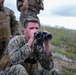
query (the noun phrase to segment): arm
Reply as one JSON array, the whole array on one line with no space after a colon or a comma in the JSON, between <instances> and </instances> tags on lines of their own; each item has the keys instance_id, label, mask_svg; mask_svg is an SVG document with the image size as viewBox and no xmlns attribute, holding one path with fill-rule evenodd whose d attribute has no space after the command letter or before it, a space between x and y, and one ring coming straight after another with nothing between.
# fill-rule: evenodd
<instances>
[{"instance_id":1,"label":"arm","mask_svg":"<svg viewBox=\"0 0 76 75\"><path fill-rule=\"evenodd\" d=\"M45 51L48 58L49 56L51 51L50 50L51 46L50 48L51 45L49 40L45 40Z\"/></svg>"},{"instance_id":2,"label":"arm","mask_svg":"<svg viewBox=\"0 0 76 75\"><path fill-rule=\"evenodd\" d=\"M17 6L18 11L22 11L20 9L23 5L23 0L17 0L16 4Z\"/></svg>"},{"instance_id":3,"label":"arm","mask_svg":"<svg viewBox=\"0 0 76 75\"><path fill-rule=\"evenodd\" d=\"M28 8L28 0L17 0L17 9L20 11L26 11Z\"/></svg>"},{"instance_id":4,"label":"arm","mask_svg":"<svg viewBox=\"0 0 76 75\"><path fill-rule=\"evenodd\" d=\"M24 62L25 59L28 58L28 57L32 52L30 48L27 44L27 43L22 40L23 39L19 40L19 37L15 36L17 37L12 38L9 43L7 47L9 57L12 64L17 64L23 62ZM21 41L21 42L20 43L20 41Z\"/></svg>"},{"instance_id":5,"label":"arm","mask_svg":"<svg viewBox=\"0 0 76 75\"><path fill-rule=\"evenodd\" d=\"M50 40L48 40L44 39L44 46L43 47L39 47L39 45L37 51L38 49L38 59L43 68L47 69L48 70L52 69L54 66L54 64L52 58L51 50L49 49L51 49L50 45L51 47ZM49 32L45 31L43 31L47 33ZM47 66L46 67L46 65L47 65Z\"/></svg>"},{"instance_id":6,"label":"arm","mask_svg":"<svg viewBox=\"0 0 76 75\"><path fill-rule=\"evenodd\" d=\"M11 9L10 11L10 25L11 29L10 27L11 31L11 35L13 36L19 34L20 34L19 29L19 24L17 20L16 21L16 17L13 11Z\"/></svg>"},{"instance_id":7,"label":"arm","mask_svg":"<svg viewBox=\"0 0 76 75\"><path fill-rule=\"evenodd\" d=\"M48 57L46 51L42 48L38 46L38 57L39 63L40 63L42 67L48 70L52 69L54 66L53 60L52 59L52 55L50 51L49 50L49 54Z\"/></svg>"}]
</instances>

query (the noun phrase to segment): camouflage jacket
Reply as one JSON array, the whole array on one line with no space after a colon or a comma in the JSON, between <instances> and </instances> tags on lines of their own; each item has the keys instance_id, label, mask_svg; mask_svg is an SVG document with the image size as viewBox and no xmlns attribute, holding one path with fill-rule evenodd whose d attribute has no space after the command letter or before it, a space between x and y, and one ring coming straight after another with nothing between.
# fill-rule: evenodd
<instances>
[{"instance_id":1,"label":"camouflage jacket","mask_svg":"<svg viewBox=\"0 0 76 75\"><path fill-rule=\"evenodd\" d=\"M30 63L31 65L35 64L39 64L37 63L39 62L43 68L48 70L52 69L54 64L53 63L51 52L50 51L50 55L48 58L44 49L45 48L43 48L39 46L38 47L36 43L33 43L32 47L31 45L31 49L27 44L27 42L24 36L25 35L20 35L22 36L16 36L10 40L9 44L8 44L7 48L8 52L7 50L10 60L10 62L13 64L26 63ZM29 61L26 60L29 59ZM36 68L38 68L37 66ZM36 62L33 62L34 61Z\"/></svg>"},{"instance_id":2,"label":"camouflage jacket","mask_svg":"<svg viewBox=\"0 0 76 75\"><path fill-rule=\"evenodd\" d=\"M44 7L43 0L28 0L28 10L35 12L38 14L39 14L40 10L44 10ZM20 9L23 5L24 0L17 0L17 8L20 12Z\"/></svg>"},{"instance_id":3,"label":"camouflage jacket","mask_svg":"<svg viewBox=\"0 0 76 75\"><path fill-rule=\"evenodd\" d=\"M10 9L6 7L3 7L1 11L3 11L5 13L10 25L11 33L12 37L13 36L17 34L19 34L19 25L17 20L16 19L14 12Z\"/></svg>"}]
</instances>

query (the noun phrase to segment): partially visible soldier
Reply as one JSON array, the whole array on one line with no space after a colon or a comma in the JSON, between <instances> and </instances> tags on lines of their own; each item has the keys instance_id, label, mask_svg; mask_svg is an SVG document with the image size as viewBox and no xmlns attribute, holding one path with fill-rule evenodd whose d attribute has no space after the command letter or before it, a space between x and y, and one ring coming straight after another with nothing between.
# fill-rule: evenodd
<instances>
[{"instance_id":1,"label":"partially visible soldier","mask_svg":"<svg viewBox=\"0 0 76 75\"><path fill-rule=\"evenodd\" d=\"M20 15L20 23L21 27L23 27L24 21L24 19L31 18L31 17L36 18L39 22L40 23L38 16L37 16L40 12L40 10L44 10L44 7L43 0L17 0L17 9L21 12Z\"/></svg>"},{"instance_id":2,"label":"partially visible soldier","mask_svg":"<svg viewBox=\"0 0 76 75\"><path fill-rule=\"evenodd\" d=\"M1 72L1 70L3 70L12 65L10 63L8 57L8 56L5 50L8 43L11 37L15 37L13 36L20 34L19 29L19 25L17 20L16 22L16 18L13 11L10 9L6 7L4 7L4 1L6 0L0 0L0 75L2 75Z\"/></svg>"}]
</instances>

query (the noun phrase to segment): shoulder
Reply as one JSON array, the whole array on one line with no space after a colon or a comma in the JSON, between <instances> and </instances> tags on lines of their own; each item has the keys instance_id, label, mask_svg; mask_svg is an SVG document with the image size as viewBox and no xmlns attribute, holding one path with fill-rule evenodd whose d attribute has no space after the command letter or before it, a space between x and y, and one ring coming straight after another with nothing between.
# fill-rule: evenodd
<instances>
[{"instance_id":1,"label":"shoulder","mask_svg":"<svg viewBox=\"0 0 76 75\"><path fill-rule=\"evenodd\" d=\"M4 11L9 13L13 12L11 13L15 12L11 9L7 7L4 7Z\"/></svg>"},{"instance_id":2,"label":"shoulder","mask_svg":"<svg viewBox=\"0 0 76 75\"><path fill-rule=\"evenodd\" d=\"M17 36L13 37L11 40L10 38L9 44L14 43L17 41L19 36Z\"/></svg>"},{"instance_id":3,"label":"shoulder","mask_svg":"<svg viewBox=\"0 0 76 75\"><path fill-rule=\"evenodd\" d=\"M19 42L24 40L24 35L18 35L20 36L16 36L11 39L10 38L9 44L15 43L19 43Z\"/></svg>"}]
</instances>

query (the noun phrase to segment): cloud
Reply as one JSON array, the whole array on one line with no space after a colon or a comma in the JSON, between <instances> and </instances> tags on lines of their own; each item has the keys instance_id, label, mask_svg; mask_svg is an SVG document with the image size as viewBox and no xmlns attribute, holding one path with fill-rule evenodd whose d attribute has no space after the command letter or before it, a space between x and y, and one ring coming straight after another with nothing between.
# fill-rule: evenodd
<instances>
[{"instance_id":1,"label":"cloud","mask_svg":"<svg viewBox=\"0 0 76 75\"><path fill-rule=\"evenodd\" d=\"M41 13L38 15L40 20L41 24L53 26L56 26L57 25L61 27L63 26L63 27L71 29L76 29L76 0L44 0L44 10L39 12ZM20 12L17 10L16 5L16 0L5 0L5 6L9 7L11 9L15 12L16 18L18 21L20 17Z\"/></svg>"},{"instance_id":2,"label":"cloud","mask_svg":"<svg viewBox=\"0 0 76 75\"><path fill-rule=\"evenodd\" d=\"M51 13L54 15L64 16L68 16L69 18L69 16L76 17L76 3L75 5L73 4L71 5L66 5L58 7L54 8L56 9L51 10Z\"/></svg>"}]
</instances>

